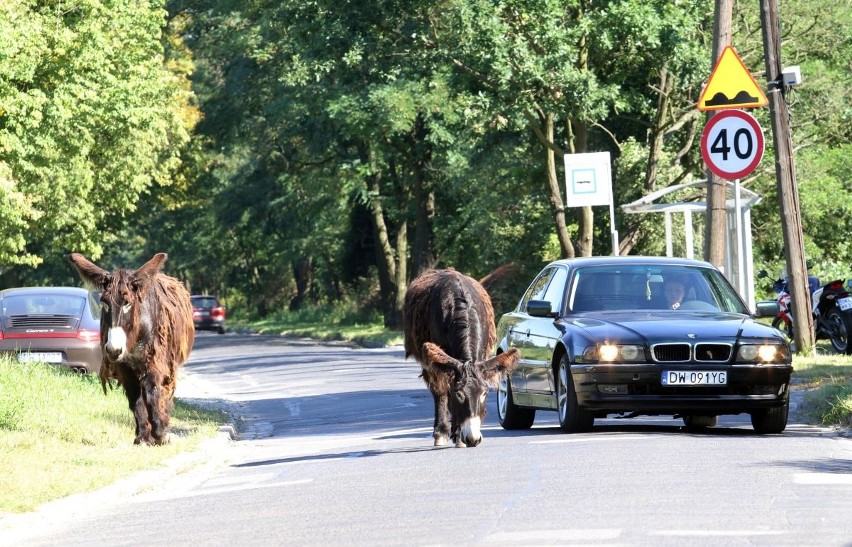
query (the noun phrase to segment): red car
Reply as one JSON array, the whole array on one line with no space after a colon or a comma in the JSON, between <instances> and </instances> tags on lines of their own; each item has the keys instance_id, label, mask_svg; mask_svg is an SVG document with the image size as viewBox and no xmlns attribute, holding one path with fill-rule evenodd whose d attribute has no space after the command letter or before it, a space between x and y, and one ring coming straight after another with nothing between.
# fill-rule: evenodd
<instances>
[{"instance_id":1,"label":"red car","mask_svg":"<svg viewBox=\"0 0 852 547\"><path fill-rule=\"evenodd\" d=\"M102 351L100 341L100 306L98 294L82 288L70 287L31 287L0 290L0 353L9 354L19 362L35 361L67 367L77 372L88 373L99 372L102 361Z\"/></svg>"},{"instance_id":2,"label":"red car","mask_svg":"<svg viewBox=\"0 0 852 547\"><path fill-rule=\"evenodd\" d=\"M214 330L220 334L226 333L226 312L225 307L221 305L216 297L211 295L192 295L191 300L193 311L193 319L196 330Z\"/></svg>"}]
</instances>

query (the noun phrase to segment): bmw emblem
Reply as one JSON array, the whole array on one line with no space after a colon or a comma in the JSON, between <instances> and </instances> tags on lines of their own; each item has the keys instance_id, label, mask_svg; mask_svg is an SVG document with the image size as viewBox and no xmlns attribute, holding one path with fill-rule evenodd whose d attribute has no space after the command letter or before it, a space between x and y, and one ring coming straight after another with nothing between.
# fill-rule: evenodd
<instances>
[{"instance_id":1,"label":"bmw emblem","mask_svg":"<svg viewBox=\"0 0 852 547\"><path fill-rule=\"evenodd\" d=\"M688 333L687 336L688 338L693 339L697 338L697 335L693 333Z\"/></svg>"}]
</instances>

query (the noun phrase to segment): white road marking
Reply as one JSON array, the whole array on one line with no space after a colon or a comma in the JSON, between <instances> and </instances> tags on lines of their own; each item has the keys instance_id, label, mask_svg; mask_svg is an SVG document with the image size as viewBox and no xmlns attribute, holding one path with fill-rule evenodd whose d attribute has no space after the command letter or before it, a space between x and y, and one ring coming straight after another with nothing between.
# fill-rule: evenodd
<instances>
[{"instance_id":1,"label":"white road marking","mask_svg":"<svg viewBox=\"0 0 852 547\"><path fill-rule=\"evenodd\" d=\"M139 502L162 501L189 498L208 495L265 488L274 488L286 486L295 486L312 483L314 479L305 479L264 483L255 483L245 484L246 477L243 477L243 484L231 486L225 486L217 488L202 488L192 491L176 493L170 493L166 492L140 496L139 500L134 500Z\"/></svg>"},{"instance_id":2,"label":"white road marking","mask_svg":"<svg viewBox=\"0 0 852 547\"><path fill-rule=\"evenodd\" d=\"M820 485L852 485L852 474L832 473L796 473L793 478L795 483L799 484Z\"/></svg>"},{"instance_id":3,"label":"white road marking","mask_svg":"<svg viewBox=\"0 0 852 547\"><path fill-rule=\"evenodd\" d=\"M769 530L662 530L648 533L651 535L673 537L737 537L758 536L781 535L789 533L785 531Z\"/></svg>"},{"instance_id":4,"label":"white road marking","mask_svg":"<svg viewBox=\"0 0 852 547\"><path fill-rule=\"evenodd\" d=\"M499 532L490 534L484 539L484 543L504 543L516 545L527 545L538 542L555 541L559 544L572 541L610 540L618 537L622 534L622 529L555 529L551 530L534 530L515 532Z\"/></svg>"}]
</instances>

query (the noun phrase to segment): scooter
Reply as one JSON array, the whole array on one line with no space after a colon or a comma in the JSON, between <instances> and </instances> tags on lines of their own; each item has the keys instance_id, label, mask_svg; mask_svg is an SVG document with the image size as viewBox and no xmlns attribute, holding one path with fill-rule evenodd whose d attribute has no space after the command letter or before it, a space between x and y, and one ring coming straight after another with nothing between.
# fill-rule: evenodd
<instances>
[{"instance_id":1,"label":"scooter","mask_svg":"<svg viewBox=\"0 0 852 547\"><path fill-rule=\"evenodd\" d=\"M816 340L828 339L836 352L850 355L852 351L852 297L843 280L835 280L818 288L811 293L812 313ZM788 281L786 276L773 281L772 287L776 294L776 300L781 308L772 322L772 326L782 331L789 337L793 338L793 318L790 307L791 298L788 289ZM757 275L760 279L769 277L765 270L761 270Z\"/></svg>"}]
</instances>

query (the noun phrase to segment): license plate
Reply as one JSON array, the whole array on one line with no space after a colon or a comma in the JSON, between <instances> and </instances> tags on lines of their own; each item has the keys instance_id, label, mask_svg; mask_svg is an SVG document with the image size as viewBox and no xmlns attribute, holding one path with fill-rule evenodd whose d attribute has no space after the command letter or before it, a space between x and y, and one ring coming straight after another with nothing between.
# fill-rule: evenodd
<instances>
[{"instance_id":1,"label":"license plate","mask_svg":"<svg viewBox=\"0 0 852 547\"><path fill-rule=\"evenodd\" d=\"M663 371L661 379L662 385L667 386L719 385L727 385L727 376L726 371Z\"/></svg>"},{"instance_id":2,"label":"license plate","mask_svg":"<svg viewBox=\"0 0 852 547\"><path fill-rule=\"evenodd\" d=\"M846 311L852 308L852 297L842 297L844 298L837 299L837 303L842 311Z\"/></svg>"},{"instance_id":3,"label":"license plate","mask_svg":"<svg viewBox=\"0 0 852 547\"><path fill-rule=\"evenodd\" d=\"M27 353L18 353L18 362L34 362L57 363L62 362L62 352L29 352Z\"/></svg>"}]
</instances>

